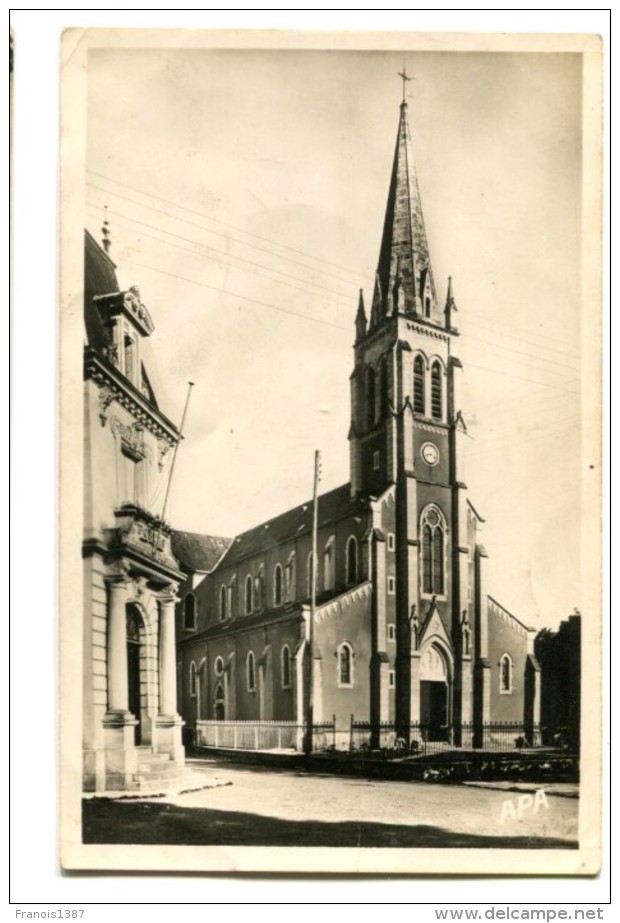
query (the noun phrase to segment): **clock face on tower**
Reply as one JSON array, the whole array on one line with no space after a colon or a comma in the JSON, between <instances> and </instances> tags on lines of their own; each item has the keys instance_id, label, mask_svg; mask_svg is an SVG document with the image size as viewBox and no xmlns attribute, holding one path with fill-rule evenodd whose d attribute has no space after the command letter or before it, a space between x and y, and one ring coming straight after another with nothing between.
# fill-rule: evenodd
<instances>
[{"instance_id":1,"label":"clock face on tower","mask_svg":"<svg viewBox=\"0 0 620 923\"><path fill-rule=\"evenodd\" d=\"M426 442L421 446L421 454L424 461L429 465L436 465L439 460L439 452L434 443Z\"/></svg>"}]
</instances>

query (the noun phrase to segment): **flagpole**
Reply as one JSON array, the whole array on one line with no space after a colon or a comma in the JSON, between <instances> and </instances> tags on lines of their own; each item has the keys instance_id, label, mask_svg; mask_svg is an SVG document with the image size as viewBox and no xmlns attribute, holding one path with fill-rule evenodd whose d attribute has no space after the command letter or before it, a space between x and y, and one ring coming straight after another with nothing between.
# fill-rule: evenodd
<instances>
[{"instance_id":1,"label":"flagpole","mask_svg":"<svg viewBox=\"0 0 620 923\"><path fill-rule=\"evenodd\" d=\"M179 432L179 438L174 448L168 480L161 516L161 521L165 520L165 516L169 495L177 455L180 442L183 437L183 432L189 403L191 392L195 382L189 381L187 395L181 422Z\"/></svg>"},{"instance_id":2,"label":"flagpole","mask_svg":"<svg viewBox=\"0 0 620 923\"><path fill-rule=\"evenodd\" d=\"M312 536L310 614L308 633L309 667L309 682L306 739L306 753L310 755L313 751L313 738L314 686L314 627L316 603L317 563L318 500L318 486L321 470L321 458L319 450L316 450L314 464L313 497Z\"/></svg>"}]
</instances>

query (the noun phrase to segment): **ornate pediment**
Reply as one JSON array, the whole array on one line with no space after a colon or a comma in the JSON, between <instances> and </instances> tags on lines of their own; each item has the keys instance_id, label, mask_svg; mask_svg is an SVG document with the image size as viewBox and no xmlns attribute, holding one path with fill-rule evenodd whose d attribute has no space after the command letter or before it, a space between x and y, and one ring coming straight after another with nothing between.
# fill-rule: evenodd
<instances>
[{"instance_id":1,"label":"ornate pediment","mask_svg":"<svg viewBox=\"0 0 620 923\"><path fill-rule=\"evenodd\" d=\"M439 612L439 610L434 599L433 599L420 628L418 646L421 647L425 641L432 637L436 637L442 640L449 650L452 646Z\"/></svg>"}]
</instances>

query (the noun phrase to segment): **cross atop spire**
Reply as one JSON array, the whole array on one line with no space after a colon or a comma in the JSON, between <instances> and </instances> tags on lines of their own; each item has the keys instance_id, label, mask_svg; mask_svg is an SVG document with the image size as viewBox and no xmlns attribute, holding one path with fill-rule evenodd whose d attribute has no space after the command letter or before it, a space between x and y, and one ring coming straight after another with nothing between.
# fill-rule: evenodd
<instances>
[{"instance_id":1,"label":"cross atop spire","mask_svg":"<svg viewBox=\"0 0 620 923\"><path fill-rule=\"evenodd\" d=\"M406 83L411 81L413 78L409 77L407 74L405 65L404 64L402 72L399 72L398 75L402 79L403 83L403 94L402 103L406 106Z\"/></svg>"},{"instance_id":2,"label":"cross atop spire","mask_svg":"<svg viewBox=\"0 0 620 923\"><path fill-rule=\"evenodd\" d=\"M436 313L435 292L430 260L430 256L413 156L412 141L407 118L408 107L404 99L400 107L400 116L377 272L378 280L371 318L371 327L383 318L399 314L414 315L435 323L440 320ZM410 78L403 66L403 90Z\"/></svg>"}]
</instances>

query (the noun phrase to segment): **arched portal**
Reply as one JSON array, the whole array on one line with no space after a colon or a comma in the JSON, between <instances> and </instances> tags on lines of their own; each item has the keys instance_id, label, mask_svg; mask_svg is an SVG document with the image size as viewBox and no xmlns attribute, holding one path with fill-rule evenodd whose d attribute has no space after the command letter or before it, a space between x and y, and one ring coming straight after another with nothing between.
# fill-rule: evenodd
<instances>
[{"instance_id":1,"label":"arched portal","mask_svg":"<svg viewBox=\"0 0 620 923\"><path fill-rule=\"evenodd\" d=\"M142 674L144 655L143 647L144 643L144 631L142 619L136 605L128 604L126 608L127 643L128 693L128 709L138 721L135 727L135 745L140 745L142 741L142 732L141 728L142 718Z\"/></svg>"},{"instance_id":2,"label":"arched portal","mask_svg":"<svg viewBox=\"0 0 620 923\"><path fill-rule=\"evenodd\" d=\"M447 740L448 732L450 705L450 669L447 657L441 647L435 643L431 643L423 649L420 662L420 717L422 728L429 741L438 741Z\"/></svg>"}]
</instances>

